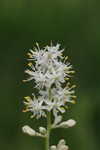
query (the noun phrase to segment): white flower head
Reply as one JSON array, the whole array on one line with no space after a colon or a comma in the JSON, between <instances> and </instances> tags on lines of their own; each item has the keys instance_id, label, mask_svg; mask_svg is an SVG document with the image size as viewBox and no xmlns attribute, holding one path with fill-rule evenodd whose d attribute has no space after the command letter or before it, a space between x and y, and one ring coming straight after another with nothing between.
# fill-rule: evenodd
<instances>
[{"instance_id":1,"label":"white flower head","mask_svg":"<svg viewBox=\"0 0 100 150\"><path fill-rule=\"evenodd\" d=\"M39 43L36 43L37 47L36 47L28 53L29 59L28 58L29 63L28 64L29 68L25 71L29 76L29 77L26 81L34 80L35 84L35 88L37 88L39 92L38 91L38 96L37 98L34 96L33 99L28 97L26 97L26 101L24 103L26 107L25 111L29 111L32 112L32 116L35 116L37 119L41 117L46 117L46 112L49 111L53 112L53 114L56 120L55 119L56 124L58 122L60 122L61 118L57 117L60 116L59 113L61 114L65 112L66 111L65 109L68 102L74 103L75 96L74 95L74 87L76 86L72 86L70 85L68 80L70 80L72 72L73 74L74 72L72 69L72 65L67 61L68 57L64 57L63 55L63 51L65 50L60 50L60 44L55 45L57 46L50 45L52 46L47 46L42 49L41 50L38 44ZM36 93L31 94L33 95Z\"/></svg>"}]
</instances>

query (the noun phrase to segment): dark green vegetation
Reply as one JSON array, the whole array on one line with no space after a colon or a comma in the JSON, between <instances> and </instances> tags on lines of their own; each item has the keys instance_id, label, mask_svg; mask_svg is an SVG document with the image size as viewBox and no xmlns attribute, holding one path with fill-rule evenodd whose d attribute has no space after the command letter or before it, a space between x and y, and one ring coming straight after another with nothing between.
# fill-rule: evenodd
<instances>
[{"instance_id":1,"label":"dark green vegetation","mask_svg":"<svg viewBox=\"0 0 100 150\"><path fill-rule=\"evenodd\" d=\"M44 145L43 140L37 138L33 138L23 135L21 131L21 127L26 124L32 125L34 129L41 124L45 124L45 119L38 121L34 120L30 120L29 115L21 112L23 108L23 97L31 94L33 84L29 83L24 83L20 82L25 78L24 72L26 63L26 54L28 50L33 47L33 42L38 41L42 47L49 43L51 39L54 39L54 43L59 42L66 48L66 54L76 70L76 74L73 82L77 84L77 104L72 106L65 115L66 119L72 118L77 120L77 126L72 129L64 130L56 130L52 135L51 143L53 144L58 143L59 138L65 138L70 147L71 150L100 150L100 116L100 58L100 17L99 4L94 0L89 1L73 0L53 0L49 1L45 0L40 1L28 0L0 0L0 68L0 112L0 144L1 150L44 150Z\"/></svg>"}]
</instances>

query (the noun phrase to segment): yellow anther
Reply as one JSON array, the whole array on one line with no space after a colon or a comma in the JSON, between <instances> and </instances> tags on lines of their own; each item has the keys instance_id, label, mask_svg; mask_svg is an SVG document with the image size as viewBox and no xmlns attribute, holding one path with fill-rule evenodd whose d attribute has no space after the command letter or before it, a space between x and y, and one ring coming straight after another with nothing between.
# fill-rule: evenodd
<instances>
[{"instance_id":1,"label":"yellow anther","mask_svg":"<svg viewBox=\"0 0 100 150\"><path fill-rule=\"evenodd\" d=\"M70 79L66 77L64 79L68 81Z\"/></svg>"},{"instance_id":2,"label":"yellow anther","mask_svg":"<svg viewBox=\"0 0 100 150\"><path fill-rule=\"evenodd\" d=\"M66 110L62 107L60 107L62 111L64 111Z\"/></svg>"},{"instance_id":3,"label":"yellow anther","mask_svg":"<svg viewBox=\"0 0 100 150\"><path fill-rule=\"evenodd\" d=\"M28 62L28 66L31 67L32 65L31 61L29 64Z\"/></svg>"},{"instance_id":4,"label":"yellow anther","mask_svg":"<svg viewBox=\"0 0 100 150\"><path fill-rule=\"evenodd\" d=\"M72 85L71 89L72 88L76 88L76 85Z\"/></svg>"},{"instance_id":5,"label":"yellow anther","mask_svg":"<svg viewBox=\"0 0 100 150\"><path fill-rule=\"evenodd\" d=\"M68 56L66 56L65 59L66 61L68 58Z\"/></svg>"},{"instance_id":6,"label":"yellow anther","mask_svg":"<svg viewBox=\"0 0 100 150\"><path fill-rule=\"evenodd\" d=\"M76 104L76 101L74 100L71 101L72 104Z\"/></svg>"},{"instance_id":7,"label":"yellow anther","mask_svg":"<svg viewBox=\"0 0 100 150\"><path fill-rule=\"evenodd\" d=\"M34 115L31 115L30 117L31 119L34 118Z\"/></svg>"},{"instance_id":8,"label":"yellow anther","mask_svg":"<svg viewBox=\"0 0 100 150\"><path fill-rule=\"evenodd\" d=\"M22 112L28 112L30 110L26 109L23 109Z\"/></svg>"},{"instance_id":9,"label":"yellow anther","mask_svg":"<svg viewBox=\"0 0 100 150\"><path fill-rule=\"evenodd\" d=\"M30 101L31 97L27 96L25 97L24 98L28 101Z\"/></svg>"},{"instance_id":10,"label":"yellow anther","mask_svg":"<svg viewBox=\"0 0 100 150\"><path fill-rule=\"evenodd\" d=\"M70 107L66 106L64 107L67 109Z\"/></svg>"},{"instance_id":11,"label":"yellow anther","mask_svg":"<svg viewBox=\"0 0 100 150\"><path fill-rule=\"evenodd\" d=\"M76 99L78 97L76 96L72 96L72 98Z\"/></svg>"},{"instance_id":12,"label":"yellow anther","mask_svg":"<svg viewBox=\"0 0 100 150\"><path fill-rule=\"evenodd\" d=\"M27 80L22 80L22 82L27 82Z\"/></svg>"},{"instance_id":13,"label":"yellow anther","mask_svg":"<svg viewBox=\"0 0 100 150\"><path fill-rule=\"evenodd\" d=\"M75 72L76 71L71 71L68 73L70 73L74 74Z\"/></svg>"},{"instance_id":14,"label":"yellow anther","mask_svg":"<svg viewBox=\"0 0 100 150\"><path fill-rule=\"evenodd\" d=\"M27 53L28 57L31 58L32 58L32 54L31 53Z\"/></svg>"}]
</instances>

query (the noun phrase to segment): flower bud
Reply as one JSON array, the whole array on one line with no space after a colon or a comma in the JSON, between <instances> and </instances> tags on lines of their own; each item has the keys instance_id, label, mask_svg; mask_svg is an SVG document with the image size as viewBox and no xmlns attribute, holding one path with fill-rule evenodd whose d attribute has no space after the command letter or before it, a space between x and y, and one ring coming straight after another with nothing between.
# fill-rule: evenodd
<instances>
[{"instance_id":1,"label":"flower bud","mask_svg":"<svg viewBox=\"0 0 100 150\"><path fill-rule=\"evenodd\" d=\"M66 143L64 139L60 140L58 145L65 145Z\"/></svg>"},{"instance_id":2,"label":"flower bud","mask_svg":"<svg viewBox=\"0 0 100 150\"><path fill-rule=\"evenodd\" d=\"M66 144L65 140L63 139L61 139L58 144L57 147L55 146L50 147L53 148L49 150L68 150L69 148Z\"/></svg>"},{"instance_id":3,"label":"flower bud","mask_svg":"<svg viewBox=\"0 0 100 150\"><path fill-rule=\"evenodd\" d=\"M42 134L46 134L46 129L43 127L39 127L39 132Z\"/></svg>"},{"instance_id":4,"label":"flower bud","mask_svg":"<svg viewBox=\"0 0 100 150\"><path fill-rule=\"evenodd\" d=\"M59 126L59 127L64 128L68 128L73 127L76 123L76 121L72 119L69 120L64 122L62 122Z\"/></svg>"},{"instance_id":5,"label":"flower bud","mask_svg":"<svg viewBox=\"0 0 100 150\"><path fill-rule=\"evenodd\" d=\"M23 126L22 129L23 133L28 134L30 136L35 136L36 134L35 130L34 130L27 125Z\"/></svg>"},{"instance_id":6,"label":"flower bud","mask_svg":"<svg viewBox=\"0 0 100 150\"><path fill-rule=\"evenodd\" d=\"M52 148L49 150L57 150L56 146L54 145L50 147Z\"/></svg>"},{"instance_id":7,"label":"flower bud","mask_svg":"<svg viewBox=\"0 0 100 150\"><path fill-rule=\"evenodd\" d=\"M60 148L60 149L57 150L68 150L69 149L68 146L64 145L63 144Z\"/></svg>"}]
</instances>

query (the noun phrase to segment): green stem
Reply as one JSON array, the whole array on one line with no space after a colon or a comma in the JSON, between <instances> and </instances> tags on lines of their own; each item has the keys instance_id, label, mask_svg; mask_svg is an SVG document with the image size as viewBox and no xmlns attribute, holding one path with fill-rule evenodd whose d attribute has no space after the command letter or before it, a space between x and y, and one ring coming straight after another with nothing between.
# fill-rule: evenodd
<instances>
[{"instance_id":1,"label":"green stem","mask_svg":"<svg viewBox=\"0 0 100 150\"><path fill-rule=\"evenodd\" d=\"M50 136L51 126L51 112L48 112L47 117L47 130L46 143L46 150L49 150L50 144L49 145L50 140Z\"/></svg>"},{"instance_id":2,"label":"green stem","mask_svg":"<svg viewBox=\"0 0 100 150\"><path fill-rule=\"evenodd\" d=\"M51 126L51 112L47 112L47 130L46 143L46 150L49 150L50 144L49 145L50 140L50 136ZM48 91L49 99L50 101L51 99L51 89L50 87Z\"/></svg>"}]
</instances>

